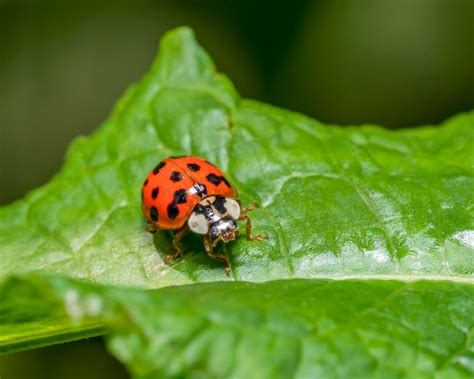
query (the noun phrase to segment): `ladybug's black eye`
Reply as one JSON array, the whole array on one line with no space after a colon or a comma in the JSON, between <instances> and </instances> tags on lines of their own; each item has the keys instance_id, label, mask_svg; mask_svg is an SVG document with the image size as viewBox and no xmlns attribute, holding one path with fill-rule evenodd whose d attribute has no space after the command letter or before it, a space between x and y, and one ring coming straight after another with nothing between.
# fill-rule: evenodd
<instances>
[{"instance_id":1,"label":"ladybug's black eye","mask_svg":"<svg viewBox=\"0 0 474 379\"><path fill-rule=\"evenodd\" d=\"M210 233L211 237L217 237L219 233L219 229L218 229L217 225L213 224L212 226L211 224Z\"/></svg>"}]
</instances>

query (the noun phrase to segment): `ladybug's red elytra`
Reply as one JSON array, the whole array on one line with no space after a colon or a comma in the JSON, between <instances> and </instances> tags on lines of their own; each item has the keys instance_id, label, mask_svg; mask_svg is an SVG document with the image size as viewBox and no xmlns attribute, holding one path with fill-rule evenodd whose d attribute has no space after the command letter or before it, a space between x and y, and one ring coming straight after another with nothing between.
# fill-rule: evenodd
<instances>
[{"instance_id":1,"label":"ladybug's red elytra","mask_svg":"<svg viewBox=\"0 0 474 379\"><path fill-rule=\"evenodd\" d=\"M204 159L192 156L172 157L163 160L149 173L142 187L142 209L149 225L149 229L152 233L158 229L176 231L173 241L174 251L164 259L168 263L180 254L181 248L179 241L190 231L204 236L204 247L209 256L224 261L227 274L231 270L229 260L225 255L213 253L213 249L220 240L226 243L235 239L239 234L236 221L246 220L246 235L248 240L262 240L266 238L261 235L251 236L251 222L247 213L256 207L252 204L243 209L237 197L237 192L217 167Z\"/></svg>"}]
</instances>

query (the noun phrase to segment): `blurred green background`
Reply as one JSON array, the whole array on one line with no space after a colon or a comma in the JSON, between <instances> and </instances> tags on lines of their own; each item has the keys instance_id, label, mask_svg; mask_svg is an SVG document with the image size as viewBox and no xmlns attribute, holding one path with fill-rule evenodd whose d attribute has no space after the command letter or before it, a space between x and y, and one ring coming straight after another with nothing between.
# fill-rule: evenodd
<instances>
[{"instance_id":1,"label":"blurred green background","mask_svg":"<svg viewBox=\"0 0 474 379\"><path fill-rule=\"evenodd\" d=\"M0 205L18 199L30 190L48 181L60 167L68 144L77 135L90 133L105 119L124 90L147 71L156 52L158 41L165 31L176 26L189 25L194 29L200 42L211 54L220 70L231 78L242 95L301 112L327 123L347 124L376 123L393 129L440 122L451 115L474 108L474 26L474 0L295 0L291 2L209 1L0 1ZM106 352L100 339L81 342L0 357L0 375L1 379L22 378L122 378L128 375Z\"/></svg>"}]
</instances>

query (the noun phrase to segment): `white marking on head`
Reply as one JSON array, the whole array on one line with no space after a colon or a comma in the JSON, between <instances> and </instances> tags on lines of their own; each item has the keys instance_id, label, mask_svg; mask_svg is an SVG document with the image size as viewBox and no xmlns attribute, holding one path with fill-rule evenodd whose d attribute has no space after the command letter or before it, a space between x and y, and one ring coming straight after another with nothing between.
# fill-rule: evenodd
<instances>
[{"instance_id":1,"label":"white marking on head","mask_svg":"<svg viewBox=\"0 0 474 379\"><path fill-rule=\"evenodd\" d=\"M236 220L240 217L241 209L240 204L236 200L228 198L225 199L224 205L227 210L227 214L229 215Z\"/></svg>"},{"instance_id":2,"label":"white marking on head","mask_svg":"<svg viewBox=\"0 0 474 379\"><path fill-rule=\"evenodd\" d=\"M206 234L208 231L209 227L209 223L204 216L204 215L198 213L192 212L192 213L188 220L188 225L191 231L198 234Z\"/></svg>"}]
</instances>

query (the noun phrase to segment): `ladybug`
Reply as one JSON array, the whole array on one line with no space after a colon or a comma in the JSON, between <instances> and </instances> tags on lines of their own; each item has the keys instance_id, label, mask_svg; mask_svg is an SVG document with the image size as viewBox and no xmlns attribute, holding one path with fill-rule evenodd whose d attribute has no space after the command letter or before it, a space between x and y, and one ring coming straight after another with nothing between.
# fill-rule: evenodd
<instances>
[{"instance_id":1,"label":"ladybug","mask_svg":"<svg viewBox=\"0 0 474 379\"><path fill-rule=\"evenodd\" d=\"M257 207L253 204L242 208L235 189L216 166L204 159L192 156L182 156L164 159L153 168L144 181L141 192L142 200L142 209L147 220L149 231L164 230L176 231L173 241L174 251L165 258L165 262L169 263L180 254L182 248L179 241L190 231L204 236L204 246L207 254L213 258L224 261L226 273L231 271L229 259L224 255L214 253L213 250L220 240L226 243L235 239L239 234L236 221L246 220L246 236L248 240L264 240L264 235L251 235L251 221L247 213Z\"/></svg>"}]
</instances>

